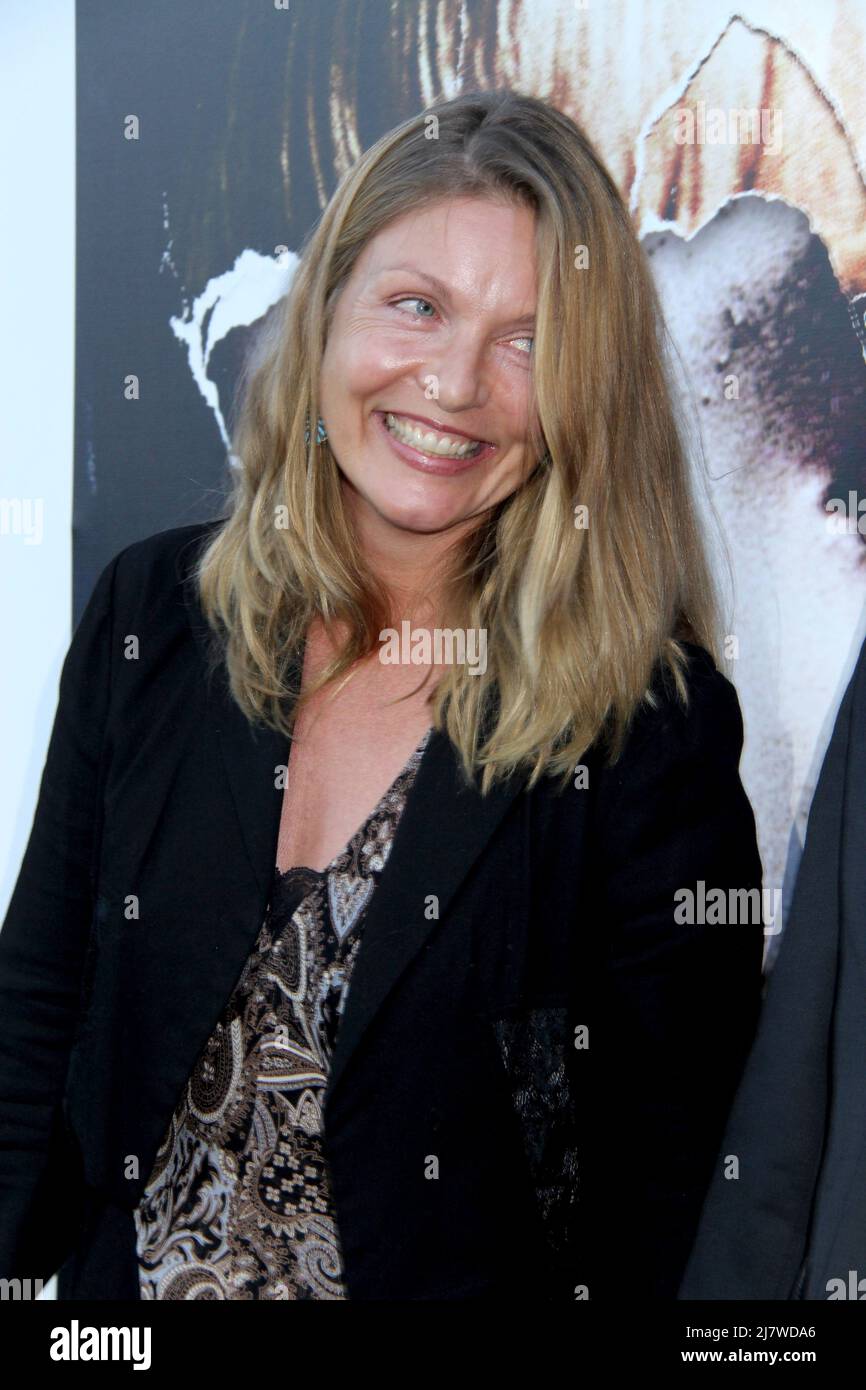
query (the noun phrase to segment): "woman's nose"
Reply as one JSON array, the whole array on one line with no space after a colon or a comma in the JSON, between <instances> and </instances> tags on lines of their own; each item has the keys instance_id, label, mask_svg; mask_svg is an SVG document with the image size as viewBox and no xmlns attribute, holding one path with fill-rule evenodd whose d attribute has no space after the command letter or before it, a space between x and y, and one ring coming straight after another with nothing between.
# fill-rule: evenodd
<instances>
[{"instance_id":1,"label":"woman's nose","mask_svg":"<svg viewBox=\"0 0 866 1390\"><path fill-rule=\"evenodd\" d=\"M455 412L484 406L489 398L490 389L487 377L488 369L483 344L476 339L467 336L458 341L454 339L434 358L429 358L421 371L427 399L437 399L444 411Z\"/></svg>"}]
</instances>

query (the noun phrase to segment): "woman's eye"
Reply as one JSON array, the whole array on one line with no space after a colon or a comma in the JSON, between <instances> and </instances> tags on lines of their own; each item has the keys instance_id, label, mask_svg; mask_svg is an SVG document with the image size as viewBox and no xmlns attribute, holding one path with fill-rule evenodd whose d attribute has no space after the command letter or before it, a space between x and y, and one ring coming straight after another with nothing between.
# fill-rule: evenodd
<instances>
[{"instance_id":1,"label":"woman's eye","mask_svg":"<svg viewBox=\"0 0 866 1390\"><path fill-rule=\"evenodd\" d=\"M395 306L406 303L412 303L425 305L435 313L435 308L429 301L423 298L415 296L407 296L393 302ZM421 317L426 317L426 315L421 315Z\"/></svg>"},{"instance_id":2,"label":"woman's eye","mask_svg":"<svg viewBox=\"0 0 866 1390\"><path fill-rule=\"evenodd\" d=\"M392 302L392 306L396 307L408 303L424 306L431 311L434 316L436 312L435 306L428 300L419 296L404 296ZM521 336L509 341L515 344L527 344L525 348L518 347L518 351L531 356L534 340L533 336ZM428 314L421 314L417 317L430 318Z\"/></svg>"}]
</instances>

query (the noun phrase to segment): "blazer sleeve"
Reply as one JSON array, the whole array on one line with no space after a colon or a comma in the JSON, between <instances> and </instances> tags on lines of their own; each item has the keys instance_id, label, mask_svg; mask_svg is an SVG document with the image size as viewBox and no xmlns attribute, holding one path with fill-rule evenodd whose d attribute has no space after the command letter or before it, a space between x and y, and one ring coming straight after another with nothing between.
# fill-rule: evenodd
<instances>
[{"instance_id":1,"label":"blazer sleeve","mask_svg":"<svg viewBox=\"0 0 866 1390\"><path fill-rule=\"evenodd\" d=\"M112 607L116 556L100 575L66 653L60 677L58 701L28 842L0 936L0 1277L45 1280L58 1270L72 1246L80 1187L72 1149L66 1149L62 1098L77 1016L93 905L97 844L99 768L109 705Z\"/></svg>"},{"instance_id":2,"label":"blazer sleeve","mask_svg":"<svg viewBox=\"0 0 866 1390\"><path fill-rule=\"evenodd\" d=\"M707 923L682 921L686 900L675 893L692 890L697 911L701 889L738 889L762 889L762 874L753 813L738 772L744 729L736 692L702 649L691 648L688 710L677 701L672 690L658 684L659 707L640 711L619 761L603 776L596 817L602 881L598 937L604 956L596 1033L599 1143L587 1198L602 1197L595 1208L604 1284L611 1296L629 1286L649 1298L674 1299L690 1251L730 1104L756 1030L762 987L763 925L761 921Z\"/></svg>"}]
</instances>

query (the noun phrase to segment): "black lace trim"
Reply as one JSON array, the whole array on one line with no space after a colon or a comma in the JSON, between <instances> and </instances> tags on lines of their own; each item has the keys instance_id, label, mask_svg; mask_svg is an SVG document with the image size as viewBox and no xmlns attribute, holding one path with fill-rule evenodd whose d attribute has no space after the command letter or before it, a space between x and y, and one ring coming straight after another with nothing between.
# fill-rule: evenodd
<instances>
[{"instance_id":1,"label":"black lace trim","mask_svg":"<svg viewBox=\"0 0 866 1390\"><path fill-rule=\"evenodd\" d=\"M578 1154L573 1142L576 1129L575 1105L566 1064L566 1052L570 1039L567 1010L563 1005L531 1008L514 1016L491 1020L511 1089L513 1106L519 1122L541 1219L548 1242L556 1253L565 1253L570 1247L571 1233L578 1202Z\"/></svg>"}]
</instances>

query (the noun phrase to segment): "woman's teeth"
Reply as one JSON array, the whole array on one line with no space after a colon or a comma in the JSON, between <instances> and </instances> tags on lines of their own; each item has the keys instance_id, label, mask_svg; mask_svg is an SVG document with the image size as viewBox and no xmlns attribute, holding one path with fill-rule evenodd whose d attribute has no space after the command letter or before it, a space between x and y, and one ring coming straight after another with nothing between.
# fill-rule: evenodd
<instances>
[{"instance_id":1,"label":"woman's teeth","mask_svg":"<svg viewBox=\"0 0 866 1390\"><path fill-rule=\"evenodd\" d=\"M401 441L425 453L435 456L458 458L469 457L480 451L483 446L481 442L473 442L428 430L424 430L421 426L412 424L405 418L386 412L384 417L387 428Z\"/></svg>"}]
</instances>

